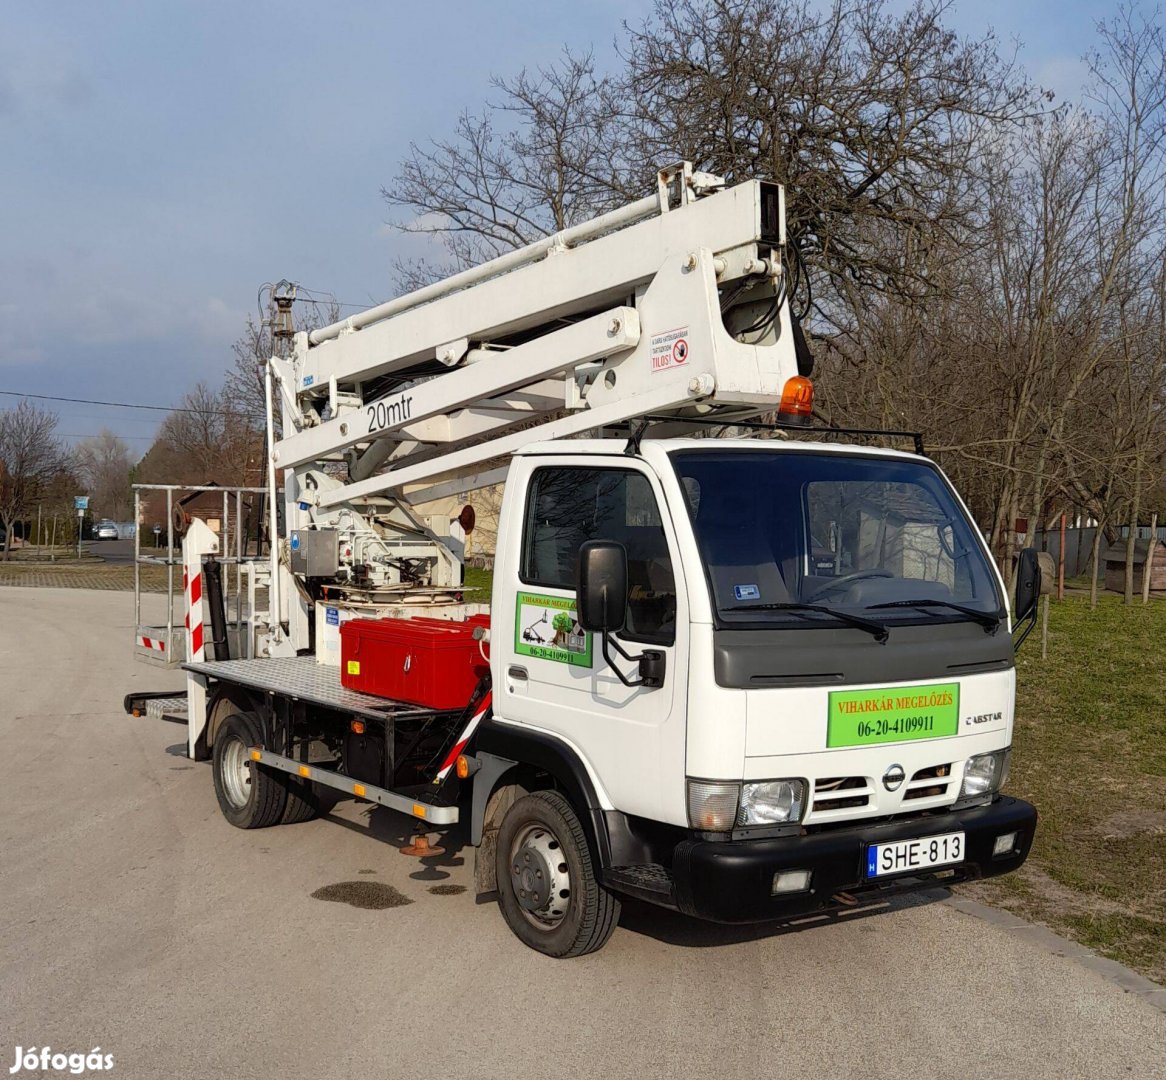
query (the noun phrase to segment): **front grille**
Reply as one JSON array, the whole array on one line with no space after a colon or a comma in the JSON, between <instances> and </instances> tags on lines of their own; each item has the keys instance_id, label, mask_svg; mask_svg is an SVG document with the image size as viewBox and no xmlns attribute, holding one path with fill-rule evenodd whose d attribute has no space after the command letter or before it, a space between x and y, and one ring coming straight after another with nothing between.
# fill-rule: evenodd
<instances>
[{"instance_id":1,"label":"front grille","mask_svg":"<svg viewBox=\"0 0 1166 1080\"><path fill-rule=\"evenodd\" d=\"M814 780L807 817L808 821L828 821L832 819L844 819L861 810L873 811L881 805L884 810L894 812L894 800L899 796L901 805L905 810L917 804L921 808L933 807L936 801L954 799L952 788L954 781L951 762L918 769L901 788L901 795L882 792L874 779L861 776L828 777Z\"/></svg>"},{"instance_id":2,"label":"front grille","mask_svg":"<svg viewBox=\"0 0 1166 1080\"><path fill-rule=\"evenodd\" d=\"M810 809L810 813L814 814L869 806L874 790L871 782L867 777L854 776L850 777L821 778L815 781Z\"/></svg>"},{"instance_id":3,"label":"front grille","mask_svg":"<svg viewBox=\"0 0 1166 1080\"><path fill-rule=\"evenodd\" d=\"M921 769L914 773L907 785L903 797L903 802L908 802L913 800L934 798L947 795L952 782L951 763L946 763Z\"/></svg>"}]
</instances>

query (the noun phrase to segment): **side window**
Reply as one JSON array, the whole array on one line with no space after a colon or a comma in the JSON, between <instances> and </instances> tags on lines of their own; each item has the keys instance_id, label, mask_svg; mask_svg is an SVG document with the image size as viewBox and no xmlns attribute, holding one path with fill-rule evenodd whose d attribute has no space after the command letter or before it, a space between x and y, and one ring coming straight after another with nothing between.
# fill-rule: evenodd
<instances>
[{"instance_id":1,"label":"side window","mask_svg":"<svg viewBox=\"0 0 1166 1080\"><path fill-rule=\"evenodd\" d=\"M628 553L629 597L625 637L654 644L672 644L675 634L676 600L674 577L659 509L647 478L633 470L580 467L547 467L535 471L528 496L521 566L523 583L572 591L576 589L579 547L592 538L622 542Z\"/></svg>"}]
</instances>

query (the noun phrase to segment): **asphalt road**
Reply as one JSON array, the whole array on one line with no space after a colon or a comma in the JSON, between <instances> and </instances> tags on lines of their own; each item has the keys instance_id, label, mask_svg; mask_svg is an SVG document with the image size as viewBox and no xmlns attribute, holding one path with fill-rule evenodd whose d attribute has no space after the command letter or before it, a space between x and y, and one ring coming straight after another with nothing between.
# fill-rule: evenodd
<instances>
[{"instance_id":1,"label":"asphalt road","mask_svg":"<svg viewBox=\"0 0 1166 1080\"><path fill-rule=\"evenodd\" d=\"M93 540L83 542L83 546L89 553L100 557L110 563L133 563L134 542L131 538L127 540ZM152 550L153 536L149 535L141 538L147 552Z\"/></svg>"},{"instance_id":2,"label":"asphalt road","mask_svg":"<svg viewBox=\"0 0 1166 1080\"><path fill-rule=\"evenodd\" d=\"M117 1077L482 1077L718 1078L723 1077L1160 1077L1166 1060L1166 1013L1038 936L1007 930L937 900L798 931L721 929L632 904L605 951L560 963L528 951L509 933L493 904L475 905L470 893L434 895L433 885L469 885L471 852L422 865L394 850L411 829L405 818L347 803L328 820L253 832L231 829L216 809L209 767L180 757L184 728L124 716L120 700L128 690L176 685L177 677L132 662L130 594L11 587L0 591L0 740L5 752L0 794L0 1068L11 1069L15 1045L112 1054ZM353 881L391 886L411 903L376 911L312 898L321 887Z\"/></svg>"}]
</instances>

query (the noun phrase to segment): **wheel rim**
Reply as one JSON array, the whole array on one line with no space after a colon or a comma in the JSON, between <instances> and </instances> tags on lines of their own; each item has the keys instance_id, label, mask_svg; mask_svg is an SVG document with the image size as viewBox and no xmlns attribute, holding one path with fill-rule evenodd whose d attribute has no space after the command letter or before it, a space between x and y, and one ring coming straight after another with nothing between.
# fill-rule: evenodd
<instances>
[{"instance_id":1,"label":"wheel rim","mask_svg":"<svg viewBox=\"0 0 1166 1080\"><path fill-rule=\"evenodd\" d=\"M249 801L252 781L251 766L247 749L239 738L231 737L224 747L221 759L221 768L220 773L224 790L228 800L233 806L240 809L246 806Z\"/></svg>"},{"instance_id":2,"label":"wheel rim","mask_svg":"<svg viewBox=\"0 0 1166 1080\"><path fill-rule=\"evenodd\" d=\"M571 902L571 884L567 859L561 843L552 831L541 822L526 824L517 832L511 845L509 865L513 894L525 919L537 929L548 932L555 929L567 915Z\"/></svg>"}]
</instances>

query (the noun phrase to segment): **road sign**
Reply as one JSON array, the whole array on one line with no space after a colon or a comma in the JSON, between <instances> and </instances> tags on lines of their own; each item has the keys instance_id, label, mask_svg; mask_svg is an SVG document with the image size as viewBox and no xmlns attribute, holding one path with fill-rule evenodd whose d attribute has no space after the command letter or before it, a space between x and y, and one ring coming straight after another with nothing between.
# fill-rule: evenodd
<instances>
[{"instance_id":1,"label":"road sign","mask_svg":"<svg viewBox=\"0 0 1166 1080\"><path fill-rule=\"evenodd\" d=\"M82 496L74 496L74 507L79 513L89 509L89 496L86 495Z\"/></svg>"}]
</instances>

